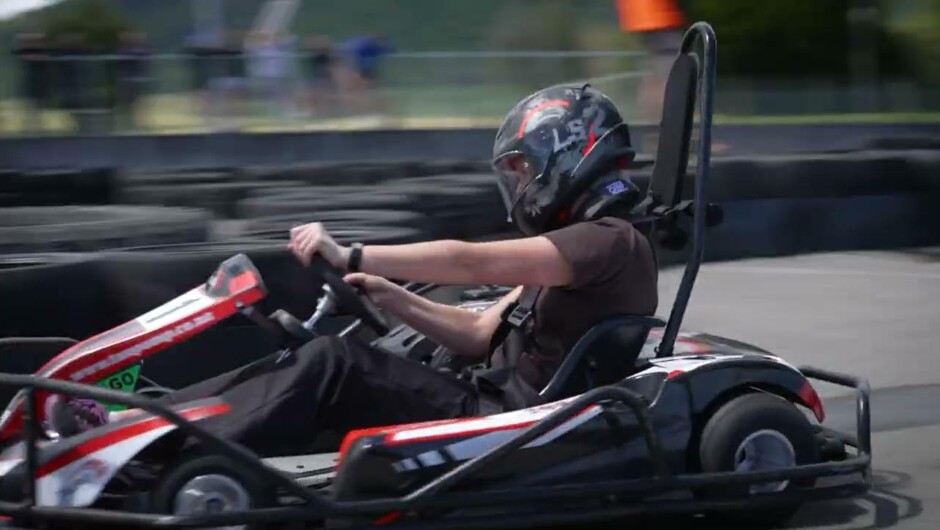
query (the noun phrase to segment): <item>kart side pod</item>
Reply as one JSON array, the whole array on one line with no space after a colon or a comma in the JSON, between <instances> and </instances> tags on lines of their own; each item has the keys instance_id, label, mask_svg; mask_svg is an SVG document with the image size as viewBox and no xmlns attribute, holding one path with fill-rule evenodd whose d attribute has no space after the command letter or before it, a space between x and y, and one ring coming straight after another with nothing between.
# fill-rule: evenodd
<instances>
[{"instance_id":1,"label":"kart side pod","mask_svg":"<svg viewBox=\"0 0 940 530\"><path fill-rule=\"evenodd\" d=\"M610 479L623 478L624 468L636 479L656 472L656 459L650 459L652 444L645 441L654 435L669 473L687 473L687 457L701 429L714 412L728 401L747 393L768 393L811 410L820 422L825 418L820 400L812 386L800 371L773 356L716 353L655 359L618 384L594 389L586 394L525 409L488 416L367 429L351 432L344 441L335 487L336 494L343 499L355 500L394 495L433 481L465 463L483 455L597 391L621 388L643 401L637 409L613 406L610 401L587 404L553 429L523 445L500 465L478 471L471 482L504 482L523 475L543 483L567 482L588 473L596 479L616 468ZM650 434L641 417L648 414Z\"/></svg>"}]
</instances>

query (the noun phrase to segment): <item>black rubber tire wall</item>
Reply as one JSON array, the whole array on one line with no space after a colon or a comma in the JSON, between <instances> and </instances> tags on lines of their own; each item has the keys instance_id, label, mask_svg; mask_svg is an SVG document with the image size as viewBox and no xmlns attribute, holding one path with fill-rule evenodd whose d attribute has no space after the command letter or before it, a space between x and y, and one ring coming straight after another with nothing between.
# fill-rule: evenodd
<instances>
[{"instance_id":1,"label":"black rubber tire wall","mask_svg":"<svg viewBox=\"0 0 940 530\"><path fill-rule=\"evenodd\" d=\"M50 207L29 207L0 209L0 252L24 253L31 252L93 251L116 247L154 244L201 242L208 240L210 216L205 212L198 210L156 207L128 206L54 206Z\"/></svg>"},{"instance_id":2,"label":"black rubber tire wall","mask_svg":"<svg viewBox=\"0 0 940 530\"><path fill-rule=\"evenodd\" d=\"M48 206L78 204L93 205L109 204L116 199L117 181L114 170L106 168L100 169L72 170L67 169L26 172L0 171L0 207L33 206Z\"/></svg>"},{"instance_id":3,"label":"black rubber tire wall","mask_svg":"<svg viewBox=\"0 0 940 530\"><path fill-rule=\"evenodd\" d=\"M0 255L0 337L24 337L53 336L82 338L91 333L108 328L113 311L103 293L103 288L96 264L98 257L90 254L34 254L30 255Z\"/></svg>"}]
</instances>

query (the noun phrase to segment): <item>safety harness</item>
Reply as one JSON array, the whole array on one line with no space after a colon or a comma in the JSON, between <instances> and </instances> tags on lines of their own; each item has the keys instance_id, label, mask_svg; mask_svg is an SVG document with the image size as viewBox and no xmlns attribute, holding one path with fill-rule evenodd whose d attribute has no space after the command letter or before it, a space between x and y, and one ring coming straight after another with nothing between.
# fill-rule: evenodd
<instances>
[{"instance_id":1,"label":"safety harness","mask_svg":"<svg viewBox=\"0 0 940 530\"><path fill-rule=\"evenodd\" d=\"M493 368L492 358L497 348L505 343L513 331L523 329L533 316L535 304L542 290L542 286L530 286L524 288L517 301L507 306L501 314L500 321L491 337L485 362L466 368L462 376L474 385L478 391L480 414L495 414L506 410L507 393L512 394L517 358L510 359L507 347L502 351L507 366ZM509 396L510 400L520 401L524 398L520 396ZM522 352L516 352L516 356Z\"/></svg>"}]
</instances>

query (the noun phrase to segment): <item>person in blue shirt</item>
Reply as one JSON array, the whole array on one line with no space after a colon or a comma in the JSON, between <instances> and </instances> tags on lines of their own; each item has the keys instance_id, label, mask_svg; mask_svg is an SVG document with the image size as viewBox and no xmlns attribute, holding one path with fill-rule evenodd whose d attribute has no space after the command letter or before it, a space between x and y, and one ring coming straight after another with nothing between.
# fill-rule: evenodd
<instances>
[{"instance_id":1,"label":"person in blue shirt","mask_svg":"<svg viewBox=\"0 0 940 530\"><path fill-rule=\"evenodd\" d=\"M383 35L366 35L352 38L344 43L343 49L350 57L357 74L370 85L376 81L380 63L382 57L392 52L392 49Z\"/></svg>"}]
</instances>

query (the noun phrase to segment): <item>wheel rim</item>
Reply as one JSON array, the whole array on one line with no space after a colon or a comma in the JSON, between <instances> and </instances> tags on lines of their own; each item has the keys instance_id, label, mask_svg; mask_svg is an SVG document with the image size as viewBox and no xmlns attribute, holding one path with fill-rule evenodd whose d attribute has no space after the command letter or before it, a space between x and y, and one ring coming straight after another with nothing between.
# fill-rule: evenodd
<instances>
[{"instance_id":1,"label":"wheel rim","mask_svg":"<svg viewBox=\"0 0 940 530\"><path fill-rule=\"evenodd\" d=\"M783 434L774 430L761 430L751 434L741 442L735 453L735 472L744 472L765 471L791 468L796 466L795 452L791 443ZM783 491L788 485L790 480L752 484L749 488L750 494L771 493Z\"/></svg>"},{"instance_id":2,"label":"wheel rim","mask_svg":"<svg viewBox=\"0 0 940 530\"><path fill-rule=\"evenodd\" d=\"M195 476L183 485L175 496L173 510L174 515L187 515L204 514L246 510L250 508L251 503L250 496L245 488L236 480L228 476L217 474ZM231 526L218 528L233 529L243 529L247 526Z\"/></svg>"}]
</instances>

